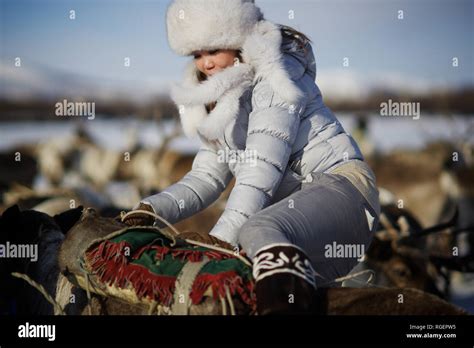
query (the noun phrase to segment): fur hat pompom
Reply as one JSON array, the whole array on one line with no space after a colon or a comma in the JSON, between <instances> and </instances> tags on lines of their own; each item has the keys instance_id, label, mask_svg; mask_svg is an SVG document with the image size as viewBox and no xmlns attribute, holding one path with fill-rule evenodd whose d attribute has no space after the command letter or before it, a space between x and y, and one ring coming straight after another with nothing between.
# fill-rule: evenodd
<instances>
[{"instance_id":1,"label":"fur hat pompom","mask_svg":"<svg viewBox=\"0 0 474 348\"><path fill-rule=\"evenodd\" d=\"M202 50L231 49L240 49L249 33L251 33L256 23L263 19L263 15L259 8L255 5L253 0L174 0L167 9L167 34L170 47L179 55L190 55L193 51Z\"/></svg>"}]
</instances>

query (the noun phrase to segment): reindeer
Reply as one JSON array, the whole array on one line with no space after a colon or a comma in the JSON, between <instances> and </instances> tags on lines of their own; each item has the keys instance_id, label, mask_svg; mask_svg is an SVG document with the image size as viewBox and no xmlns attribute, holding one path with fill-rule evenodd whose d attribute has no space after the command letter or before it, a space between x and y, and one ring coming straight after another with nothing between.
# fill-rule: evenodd
<instances>
[{"instance_id":1,"label":"reindeer","mask_svg":"<svg viewBox=\"0 0 474 348\"><path fill-rule=\"evenodd\" d=\"M449 298L450 280L448 269L463 271L473 270L470 264L474 259L471 257L458 258L451 256L441 255L434 250L430 250L429 239L426 238L438 233L453 233L449 229L457 225L459 215L457 210L448 221L424 229L413 215L408 211L393 204L385 204L382 208L378 230L363 260L351 273L355 274L362 270L372 270L374 275L369 286L383 286L403 288L416 288L433 294L445 299ZM356 286L353 280L345 282L344 286Z\"/></svg>"},{"instance_id":2,"label":"reindeer","mask_svg":"<svg viewBox=\"0 0 474 348\"><path fill-rule=\"evenodd\" d=\"M446 195L446 198L438 219L440 221L444 220L451 214L453 210L457 210L459 214L455 227L457 231L448 233L441 238L431 238L430 243L430 249L436 249L438 255L448 257L453 255L453 247L458 247L458 249L464 249L463 251L459 250L459 254L465 254L463 256L474 255L474 233L468 233L465 237L464 245L459 245L462 243L461 234L463 232L474 231L474 163L469 159L471 155L465 154L458 157L456 162L451 158L445 161L441 175L439 179L441 188Z\"/></svg>"},{"instance_id":3,"label":"reindeer","mask_svg":"<svg viewBox=\"0 0 474 348\"><path fill-rule=\"evenodd\" d=\"M82 207L70 210L53 217L43 213L32 211L20 211L16 205L5 211L0 218L0 241L13 240L17 243L38 242L40 253L38 263L33 264L23 260L9 260L1 263L0 272L4 285L0 297L1 313L6 314L31 314L40 315L57 313L114 315L127 314L150 314L148 307L141 304L127 302L122 299L110 295L106 296L93 293L89 299L85 290L75 284L73 275L81 275L75 263L80 252L93 240L121 227L121 223L114 220L101 217L92 209L82 211ZM317 295L320 305L317 314L367 314L372 315L395 314L455 315L466 314L463 310L433 296L414 289L364 289L331 288L319 290ZM11 272L22 272L43 286L43 291L56 299L54 306L34 288L20 280L12 277ZM209 297L205 302L193 309L192 314L221 314L221 306L214 300ZM249 314L248 307L235 305L236 314ZM76 297L75 303L68 303L72 293ZM400 295L404 298L404 305L399 304Z\"/></svg>"}]
</instances>

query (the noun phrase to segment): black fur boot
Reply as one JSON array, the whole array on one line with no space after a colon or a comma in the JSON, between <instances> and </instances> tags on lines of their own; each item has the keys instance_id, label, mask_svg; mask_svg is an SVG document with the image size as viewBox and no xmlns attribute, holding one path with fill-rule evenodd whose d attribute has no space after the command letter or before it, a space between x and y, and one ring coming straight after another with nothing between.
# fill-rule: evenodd
<instances>
[{"instance_id":1,"label":"black fur boot","mask_svg":"<svg viewBox=\"0 0 474 348\"><path fill-rule=\"evenodd\" d=\"M255 255L253 269L253 274L256 281L257 311L258 315L266 315L277 314L281 315L290 314L309 314L314 313L316 302L315 304L316 290L314 272L309 259L301 249L291 244L273 244L259 250Z\"/></svg>"}]
</instances>

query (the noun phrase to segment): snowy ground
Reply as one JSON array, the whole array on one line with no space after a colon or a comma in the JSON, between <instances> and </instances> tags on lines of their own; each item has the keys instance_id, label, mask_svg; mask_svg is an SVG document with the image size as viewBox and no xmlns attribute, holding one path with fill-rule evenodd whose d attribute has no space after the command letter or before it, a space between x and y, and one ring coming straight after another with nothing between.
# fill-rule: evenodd
<instances>
[{"instance_id":1,"label":"snowy ground","mask_svg":"<svg viewBox=\"0 0 474 348\"><path fill-rule=\"evenodd\" d=\"M466 135L469 128L474 129L474 117L445 117L434 115L421 115L420 119L416 120L404 117L385 117L375 116L369 118L370 122L368 128L369 137L375 148L379 151L386 152L398 147L409 148L418 148L431 141L438 139L455 140ZM171 122L159 123L151 121L139 121L132 118L112 120L108 119L103 120L98 114L94 120L81 119L80 121L96 140L100 144L108 148L120 150L125 149L132 135L136 134L138 141L147 147L158 147L163 139L163 135L171 133L175 125ZM79 124L77 119L72 122L0 122L0 150L21 144L36 142L53 137L70 136ZM181 137L174 140L171 145L175 149L185 152L195 152L199 145L197 141L193 141ZM337 114L346 131L351 132L355 123L355 118L350 114ZM473 135L471 130L471 141L474 142Z\"/></svg>"}]
</instances>

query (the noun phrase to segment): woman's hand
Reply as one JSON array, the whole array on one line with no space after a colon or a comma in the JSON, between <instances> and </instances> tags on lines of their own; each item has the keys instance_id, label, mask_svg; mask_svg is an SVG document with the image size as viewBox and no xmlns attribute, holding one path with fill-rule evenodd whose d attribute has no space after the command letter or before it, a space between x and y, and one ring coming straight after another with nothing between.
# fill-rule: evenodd
<instances>
[{"instance_id":1,"label":"woman's hand","mask_svg":"<svg viewBox=\"0 0 474 348\"><path fill-rule=\"evenodd\" d=\"M179 234L177 238L183 239L187 239L199 242L216 246L230 250L233 250L234 248L232 245L213 236L209 234L202 234L197 232L191 231L186 231Z\"/></svg>"},{"instance_id":2,"label":"woman's hand","mask_svg":"<svg viewBox=\"0 0 474 348\"><path fill-rule=\"evenodd\" d=\"M154 217L147 214L141 213L133 213L135 214L131 214L123 220L123 224L124 223L130 226L149 226L153 225L155 221ZM154 212L153 208L149 205L148 204L140 203L138 207L134 210L143 210L148 211L154 213Z\"/></svg>"}]
</instances>

